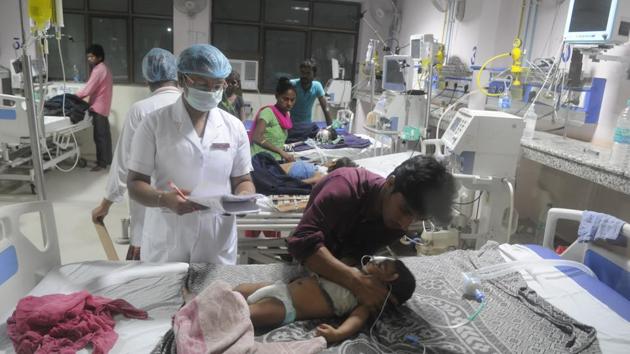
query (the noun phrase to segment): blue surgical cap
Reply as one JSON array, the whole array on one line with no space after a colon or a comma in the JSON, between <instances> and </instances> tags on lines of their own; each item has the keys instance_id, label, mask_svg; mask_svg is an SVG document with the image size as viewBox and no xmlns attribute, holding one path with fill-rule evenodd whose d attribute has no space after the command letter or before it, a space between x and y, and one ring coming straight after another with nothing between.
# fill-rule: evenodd
<instances>
[{"instance_id":1,"label":"blue surgical cap","mask_svg":"<svg viewBox=\"0 0 630 354\"><path fill-rule=\"evenodd\" d=\"M152 48L144 57L142 63L142 73L145 80L150 83L162 82L163 81L177 81L177 58L170 52L160 48Z\"/></svg>"},{"instance_id":2,"label":"blue surgical cap","mask_svg":"<svg viewBox=\"0 0 630 354\"><path fill-rule=\"evenodd\" d=\"M214 46L207 44L196 44L184 50L180 55L178 61L178 72L186 74L194 74L214 78L224 79L229 75L232 70L231 66L228 60L222 52Z\"/></svg>"}]
</instances>

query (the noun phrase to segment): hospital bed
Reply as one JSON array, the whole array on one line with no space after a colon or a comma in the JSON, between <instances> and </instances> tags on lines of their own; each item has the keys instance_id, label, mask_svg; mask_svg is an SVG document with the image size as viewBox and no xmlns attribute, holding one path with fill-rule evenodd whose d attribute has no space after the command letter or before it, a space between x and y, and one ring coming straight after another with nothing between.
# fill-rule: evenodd
<instances>
[{"instance_id":1,"label":"hospital bed","mask_svg":"<svg viewBox=\"0 0 630 354\"><path fill-rule=\"evenodd\" d=\"M140 321L118 317L115 329L119 337L111 353L147 353L151 351L164 332L170 328L172 315L180 308L182 302L181 287L183 279L186 275L188 264L180 263L152 264L153 263L96 261L61 265L59 248L52 204L48 202L32 202L0 207L0 300L0 353L13 353L13 347L7 335L6 322L18 300L28 294L38 296L54 293L70 293L86 290L94 294L114 299L123 298L135 306L148 311L149 319ZM27 229L33 231L34 224L38 224L37 232L27 232L28 235L41 235L41 239L27 238L22 230Z\"/></svg>"},{"instance_id":2,"label":"hospital bed","mask_svg":"<svg viewBox=\"0 0 630 354\"><path fill-rule=\"evenodd\" d=\"M0 94L0 99L9 104L0 106L0 180L9 180L29 182L34 193L34 173L30 143L27 111L24 97ZM80 158L80 151L76 137L77 133L91 127L91 118L86 110L85 118L76 124L72 123L69 117L57 116L43 116L42 120L38 120L42 150L43 169L47 170L56 167L60 163L67 160L72 161L80 167L85 167L86 161Z\"/></svg>"},{"instance_id":3,"label":"hospital bed","mask_svg":"<svg viewBox=\"0 0 630 354\"><path fill-rule=\"evenodd\" d=\"M214 279L222 279L232 284L253 281L267 281L283 277L290 277L303 270L297 267L282 264L229 266L193 265L178 263L155 264L138 262L109 262L99 261L60 265L59 251L52 205L48 202L33 202L0 207L0 299L0 352L12 352L12 347L6 333L6 320L19 299L27 295L41 295L55 293L68 293L84 289L98 295L125 299L135 306L149 311L150 319L146 321L118 318L115 329L120 336L111 353L134 352L143 353L151 350L170 326L172 316L181 304L180 287L184 283L202 288ZM561 257L573 258L590 265L601 280L590 279L583 273L560 268L544 267L521 272L528 286L536 291L544 299L576 320L596 328L600 348L606 353L624 353L630 345L630 295L626 293L630 271L627 245L622 251L622 256L612 256L610 251L596 244L573 244ZM440 264L446 259L455 259L463 267L472 269L466 257L449 253L441 256L404 258L404 262L414 271L418 280L417 293L399 313L387 313L375 333L380 341L401 352L419 352L402 344L404 336L412 332L421 337L430 337L425 343L435 350L452 348L452 341L471 341L467 352L501 352L497 346L513 345L510 338L496 337L497 321L505 331L519 332L527 328L503 326L501 316L505 310L492 295L497 291L491 284L483 285L488 297L488 307L472 324L453 331L433 328L425 329L415 327L426 324L422 319L437 321L422 303L431 300L432 305L451 310L446 316L456 321L475 309L461 298L459 271ZM498 245L501 257L506 260L558 258L551 250L542 246ZM377 352L381 351L365 332L358 336L328 349L329 353ZM261 335L258 339L266 341L287 340L306 335L313 327L308 324L295 323ZM580 220L581 211L551 209L549 213L544 245L551 245L557 221L563 219ZM41 222L42 247L37 247L19 230L25 226L23 217L34 213ZM209 277L202 279L191 278L191 268L208 268ZM444 293L445 299L431 297L422 291L436 289ZM536 344L546 338L527 339L522 345L532 345L530 351L535 352ZM630 225L625 225L622 235L630 240ZM435 274L442 274L456 280L446 282ZM476 343L484 338L493 338L494 343ZM529 324L525 319L516 319L516 323L525 326ZM427 268L428 262L438 262L436 268ZM459 255L474 251L454 251ZM410 325L399 329L403 322ZM609 262L601 268L602 261Z\"/></svg>"},{"instance_id":4,"label":"hospital bed","mask_svg":"<svg viewBox=\"0 0 630 354\"><path fill-rule=\"evenodd\" d=\"M335 160L344 157L354 160L387 154L391 152L391 147L388 145L370 136L362 134L355 134L359 137L370 140L371 144L368 148L351 148L325 149L321 148L302 151L293 151L292 154L299 158L315 161L321 161L325 162L331 160Z\"/></svg>"},{"instance_id":5,"label":"hospital bed","mask_svg":"<svg viewBox=\"0 0 630 354\"><path fill-rule=\"evenodd\" d=\"M346 157L354 160L387 154L391 152L391 146L379 140L364 134L355 134L359 137L370 140L371 144L368 148L350 148L328 149L314 149L302 151L291 151L297 158L301 158L306 160L319 161L325 162L330 160L334 160L339 158ZM253 124L251 120L246 120L244 123L247 131L251 130ZM321 129L326 127L326 123L319 121L314 122ZM285 147L290 148L290 144Z\"/></svg>"},{"instance_id":6,"label":"hospital bed","mask_svg":"<svg viewBox=\"0 0 630 354\"><path fill-rule=\"evenodd\" d=\"M244 231L253 230L275 231L287 234L294 230L302 217L302 213L294 212L281 212L275 209L271 204L268 198L258 200L258 205L262 211L254 214L249 214L237 217L237 230L239 235L238 242L239 264L257 263L261 264L276 263L280 261L280 256L288 254L285 238L271 238L265 237L263 233L258 238L243 237Z\"/></svg>"}]
</instances>

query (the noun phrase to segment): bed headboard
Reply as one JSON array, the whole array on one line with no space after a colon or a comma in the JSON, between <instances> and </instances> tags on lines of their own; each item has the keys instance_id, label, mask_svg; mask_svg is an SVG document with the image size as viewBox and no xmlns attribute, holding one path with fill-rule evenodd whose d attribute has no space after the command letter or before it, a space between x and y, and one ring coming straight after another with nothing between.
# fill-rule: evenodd
<instances>
[{"instance_id":1,"label":"bed headboard","mask_svg":"<svg viewBox=\"0 0 630 354\"><path fill-rule=\"evenodd\" d=\"M40 201L4 206L0 207L0 300L0 319L4 319L6 314L12 310L20 299L26 294L52 269L61 265L57 233L52 204L45 201ZM38 249L20 230L20 216L32 213L38 213L40 221L39 225L28 224L29 229L33 227L40 231L43 242L43 250Z\"/></svg>"},{"instance_id":2,"label":"bed headboard","mask_svg":"<svg viewBox=\"0 0 630 354\"><path fill-rule=\"evenodd\" d=\"M24 97L0 94L0 135L1 141L13 145L13 144L17 145L21 143L21 138L30 136L27 115L27 109ZM45 135L43 118L38 121L41 136ZM10 106L4 106L4 102L10 103Z\"/></svg>"},{"instance_id":3,"label":"bed headboard","mask_svg":"<svg viewBox=\"0 0 630 354\"><path fill-rule=\"evenodd\" d=\"M623 296L630 300L630 224L626 222L622 229L621 234L625 239L625 247L612 246L619 252L614 252L604 247L596 242L582 243L575 241L561 254L562 258L581 262L593 270L600 280L619 293ZM543 246L552 249L558 220L570 220L580 222L581 220L583 211L579 210L557 208L553 208L548 211L543 243Z\"/></svg>"}]
</instances>

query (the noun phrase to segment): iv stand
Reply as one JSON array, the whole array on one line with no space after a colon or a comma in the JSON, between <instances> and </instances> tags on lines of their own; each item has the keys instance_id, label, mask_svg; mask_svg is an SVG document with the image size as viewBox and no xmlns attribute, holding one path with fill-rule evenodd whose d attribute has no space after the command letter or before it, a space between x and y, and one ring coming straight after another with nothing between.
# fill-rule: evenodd
<instances>
[{"instance_id":1,"label":"iv stand","mask_svg":"<svg viewBox=\"0 0 630 354\"><path fill-rule=\"evenodd\" d=\"M429 123L431 112L432 85L433 85L433 46L431 42L429 53L430 63L429 61L428 75L426 95L427 99L426 100L426 110L423 135L428 139L428 131ZM437 129L439 132L439 125Z\"/></svg>"},{"instance_id":2,"label":"iv stand","mask_svg":"<svg viewBox=\"0 0 630 354\"><path fill-rule=\"evenodd\" d=\"M39 200L46 200L46 194L44 182L42 159L40 141L39 123L36 120L36 111L34 98L30 56L28 55L26 41L26 33L24 25L23 8L23 1L19 0L20 12L20 18L23 44L22 49L23 51L22 56L24 89L25 101L27 108L27 117L30 135L31 154L31 158L34 168L34 180L36 188L36 192Z\"/></svg>"}]
</instances>

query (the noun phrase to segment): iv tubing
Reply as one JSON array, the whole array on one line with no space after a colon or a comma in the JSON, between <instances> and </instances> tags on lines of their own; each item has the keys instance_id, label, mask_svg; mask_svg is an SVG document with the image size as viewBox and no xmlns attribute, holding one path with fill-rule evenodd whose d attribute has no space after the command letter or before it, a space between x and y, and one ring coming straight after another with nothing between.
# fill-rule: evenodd
<instances>
[{"instance_id":1,"label":"iv tubing","mask_svg":"<svg viewBox=\"0 0 630 354\"><path fill-rule=\"evenodd\" d=\"M465 273L465 275L472 279L479 280L489 280L520 270L533 268L543 266L552 266L556 267L561 266L565 266L577 268L582 271L595 278L597 278L591 269L581 263L574 261L559 259L553 260L532 260L516 261L497 264L477 269L471 272Z\"/></svg>"},{"instance_id":2,"label":"iv tubing","mask_svg":"<svg viewBox=\"0 0 630 354\"><path fill-rule=\"evenodd\" d=\"M462 322L452 325L438 325L427 321L431 326L439 328L454 329L461 327L470 323L478 316L485 307L487 301L484 299L474 313L467 317L467 319ZM427 303L429 305L440 311L448 321L448 317L443 311L433 304Z\"/></svg>"},{"instance_id":3,"label":"iv tubing","mask_svg":"<svg viewBox=\"0 0 630 354\"><path fill-rule=\"evenodd\" d=\"M481 84L481 76L487 65L493 61L498 59L500 58L509 57L511 53L507 52L506 53L502 53L491 58L486 61L481 67L477 75L476 82L479 90L485 94L486 96L493 97L498 97L502 95L504 93L489 93Z\"/></svg>"}]
</instances>

